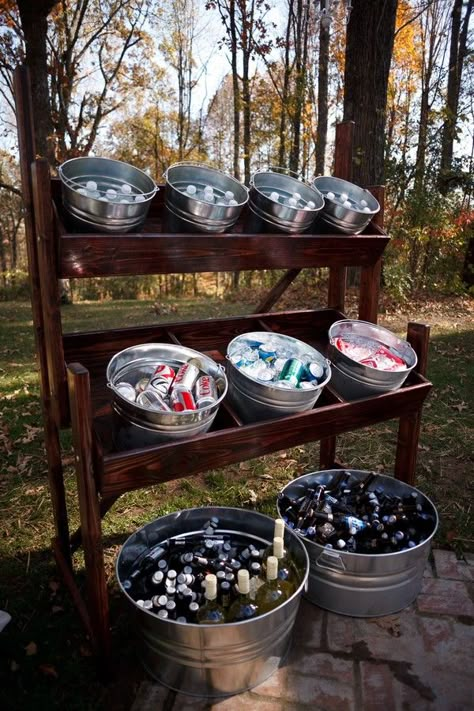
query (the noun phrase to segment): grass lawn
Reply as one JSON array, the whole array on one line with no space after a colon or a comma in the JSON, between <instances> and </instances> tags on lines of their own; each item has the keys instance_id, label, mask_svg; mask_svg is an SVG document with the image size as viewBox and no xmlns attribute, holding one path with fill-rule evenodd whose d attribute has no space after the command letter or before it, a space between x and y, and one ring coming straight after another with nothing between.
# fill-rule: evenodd
<instances>
[{"instance_id":1,"label":"grass lawn","mask_svg":"<svg viewBox=\"0 0 474 711\"><path fill-rule=\"evenodd\" d=\"M1 454L0 499L2 522L0 533L0 609L7 610L14 618L0 636L2 709L21 709L128 709L142 671L137 667L131 631L114 581L113 566L121 543L133 530L161 514L187 507L206 504L251 506L253 500L257 509L273 515L276 493L291 479L318 466L318 443L305 445L220 470L125 495L115 504L103 525L111 593L116 671L115 684L105 685L97 679L87 640L55 569L49 547L53 533L47 484L37 372L34 357L33 332L29 303L0 303L0 450ZM423 320L433 325L428 376L435 386L424 410L416 486L433 499L442 520L435 543L461 553L474 550L471 504L474 483L472 455L474 450L473 393L474 309L472 301L462 298L410 304L382 315L380 323L403 335L407 320ZM166 301L158 316L151 301L83 303L62 309L66 330L89 330L249 312L250 305L239 301L229 303L209 297ZM338 460L353 467L390 472L394 465L395 423L384 424L338 438ZM66 485L72 529L77 522L77 504L71 454L66 457ZM62 434L66 450L71 452L68 432ZM76 566L82 570L81 554L76 555Z\"/></svg>"}]
</instances>

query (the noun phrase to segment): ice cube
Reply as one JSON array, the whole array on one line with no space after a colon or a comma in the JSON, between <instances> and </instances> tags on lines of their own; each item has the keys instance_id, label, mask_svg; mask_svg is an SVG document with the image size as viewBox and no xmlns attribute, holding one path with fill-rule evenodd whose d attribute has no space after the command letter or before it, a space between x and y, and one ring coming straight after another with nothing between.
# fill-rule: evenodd
<instances>
[{"instance_id":1,"label":"ice cube","mask_svg":"<svg viewBox=\"0 0 474 711\"><path fill-rule=\"evenodd\" d=\"M114 200L117 196L117 191L111 188L106 190L106 195L109 200Z\"/></svg>"},{"instance_id":2,"label":"ice cube","mask_svg":"<svg viewBox=\"0 0 474 711\"><path fill-rule=\"evenodd\" d=\"M237 206L238 204L238 202L234 199L230 199L228 203L229 206Z\"/></svg>"},{"instance_id":3,"label":"ice cube","mask_svg":"<svg viewBox=\"0 0 474 711\"><path fill-rule=\"evenodd\" d=\"M213 195L214 191L212 187L213 186L206 185L204 188L204 194L207 195Z\"/></svg>"},{"instance_id":4,"label":"ice cube","mask_svg":"<svg viewBox=\"0 0 474 711\"><path fill-rule=\"evenodd\" d=\"M346 199L343 204L343 206L347 208L351 208L352 206L351 202L350 201Z\"/></svg>"},{"instance_id":5,"label":"ice cube","mask_svg":"<svg viewBox=\"0 0 474 711\"><path fill-rule=\"evenodd\" d=\"M80 194L85 196L89 193L88 192L86 189L81 187L82 188L78 188L77 191Z\"/></svg>"},{"instance_id":6,"label":"ice cube","mask_svg":"<svg viewBox=\"0 0 474 711\"><path fill-rule=\"evenodd\" d=\"M97 189L97 183L94 181L90 180L86 182L86 187L88 191L96 191Z\"/></svg>"},{"instance_id":7,"label":"ice cube","mask_svg":"<svg viewBox=\"0 0 474 711\"><path fill-rule=\"evenodd\" d=\"M132 190L131 186L127 184L123 184L122 186L121 184L120 191L124 194L131 194Z\"/></svg>"},{"instance_id":8,"label":"ice cube","mask_svg":"<svg viewBox=\"0 0 474 711\"><path fill-rule=\"evenodd\" d=\"M186 187L186 194L194 196L196 193L196 186L191 184Z\"/></svg>"},{"instance_id":9,"label":"ice cube","mask_svg":"<svg viewBox=\"0 0 474 711\"><path fill-rule=\"evenodd\" d=\"M140 194L139 194L135 196L135 202L144 202L145 200L145 199L144 195Z\"/></svg>"},{"instance_id":10,"label":"ice cube","mask_svg":"<svg viewBox=\"0 0 474 711\"><path fill-rule=\"evenodd\" d=\"M294 207L298 206L297 205L297 201L294 197L290 197L287 202L289 206Z\"/></svg>"},{"instance_id":11,"label":"ice cube","mask_svg":"<svg viewBox=\"0 0 474 711\"><path fill-rule=\"evenodd\" d=\"M100 196L100 192L97 190L87 190L87 195L88 197L98 199Z\"/></svg>"},{"instance_id":12,"label":"ice cube","mask_svg":"<svg viewBox=\"0 0 474 711\"><path fill-rule=\"evenodd\" d=\"M328 191L326 194L326 196L329 200L333 200L335 199L335 195L332 191Z\"/></svg>"},{"instance_id":13,"label":"ice cube","mask_svg":"<svg viewBox=\"0 0 474 711\"><path fill-rule=\"evenodd\" d=\"M348 200L348 194L344 193L341 193L340 195L340 199L343 203Z\"/></svg>"},{"instance_id":14,"label":"ice cube","mask_svg":"<svg viewBox=\"0 0 474 711\"><path fill-rule=\"evenodd\" d=\"M235 197L233 192L231 191L226 191L224 195L224 196L227 201L233 200L234 198Z\"/></svg>"},{"instance_id":15,"label":"ice cube","mask_svg":"<svg viewBox=\"0 0 474 711\"><path fill-rule=\"evenodd\" d=\"M279 202L279 193L275 191L274 191L270 193L270 196L269 196L272 201Z\"/></svg>"},{"instance_id":16,"label":"ice cube","mask_svg":"<svg viewBox=\"0 0 474 711\"><path fill-rule=\"evenodd\" d=\"M310 200L310 201L307 202L307 207L310 209L315 209L316 206L314 202Z\"/></svg>"},{"instance_id":17,"label":"ice cube","mask_svg":"<svg viewBox=\"0 0 474 711\"><path fill-rule=\"evenodd\" d=\"M121 199L120 202L122 204L129 204L130 201L126 199Z\"/></svg>"},{"instance_id":18,"label":"ice cube","mask_svg":"<svg viewBox=\"0 0 474 711\"><path fill-rule=\"evenodd\" d=\"M101 196L99 199L98 197L99 201L105 202L109 202L108 198L105 196Z\"/></svg>"},{"instance_id":19,"label":"ice cube","mask_svg":"<svg viewBox=\"0 0 474 711\"><path fill-rule=\"evenodd\" d=\"M366 207L367 205L367 201L363 199L360 201L360 205L363 207Z\"/></svg>"},{"instance_id":20,"label":"ice cube","mask_svg":"<svg viewBox=\"0 0 474 711\"><path fill-rule=\"evenodd\" d=\"M363 209L364 212L368 213L370 212L370 208L368 206L364 206Z\"/></svg>"},{"instance_id":21,"label":"ice cube","mask_svg":"<svg viewBox=\"0 0 474 711\"><path fill-rule=\"evenodd\" d=\"M293 193L292 197L297 201L301 200L301 194L298 193L298 192L294 192L296 193Z\"/></svg>"}]
</instances>

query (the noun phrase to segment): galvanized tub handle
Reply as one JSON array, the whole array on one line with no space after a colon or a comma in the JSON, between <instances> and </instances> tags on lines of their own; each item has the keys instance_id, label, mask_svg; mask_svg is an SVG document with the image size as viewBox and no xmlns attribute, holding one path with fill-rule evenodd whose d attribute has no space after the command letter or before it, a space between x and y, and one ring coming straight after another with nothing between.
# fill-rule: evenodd
<instances>
[{"instance_id":1,"label":"galvanized tub handle","mask_svg":"<svg viewBox=\"0 0 474 711\"><path fill-rule=\"evenodd\" d=\"M340 554L326 548L316 561L316 565L320 567L338 570L344 572L346 569L344 562Z\"/></svg>"},{"instance_id":2,"label":"galvanized tub handle","mask_svg":"<svg viewBox=\"0 0 474 711\"><path fill-rule=\"evenodd\" d=\"M204 162L189 160L191 161L178 161L167 167L162 176L165 181L169 180L168 179L168 173L171 168L180 167L180 166L187 167L193 167L204 168L215 171L234 179L234 180L238 180L232 174L227 171L220 169L218 169ZM247 190L246 186L241 183L240 184Z\"/></svg>"}]
</instances>

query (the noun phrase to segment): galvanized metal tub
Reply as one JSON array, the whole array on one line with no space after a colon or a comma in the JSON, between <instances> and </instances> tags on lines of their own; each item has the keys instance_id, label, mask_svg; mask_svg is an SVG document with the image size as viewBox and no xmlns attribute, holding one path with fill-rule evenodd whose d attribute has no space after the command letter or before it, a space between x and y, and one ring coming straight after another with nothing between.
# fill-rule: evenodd
<instances>
[{"instance_id":1,"label":"galvanized metal tub","mask_svg":"<svg viewBox=\"0 0 474 711\"><path fill-rule=\"evenodd\" d=\"M374 554L352 553L330 549L301 536L310 560L310 570L306 598L321 607L337 613L358 617L372 617L392 614L405 608L415 600L422 586L423 574L430 551L432 541L438 526L438 514L431 500L415 488L388 476L379 474L369 487L369 492L382 484L386 493L402 496L416 491L427 510L434 515L436 522L432 532L425 541L411 549L387 554ZM301 496L309 485L330 483L333 477L339 474L341 470L327 470L307 474L290 482L281 492L291 497ZM369 472L350 469L351 474L357 479L364 479Z\"/></svg>"},{"instance_id":2,"label":"galvanized metal tub","mask_svg":"<svg viewBox=\"0 0 474 711\"><path fill-rule=\"evenodd\" d=\"M78 226L89 231L110 232L128 232L140 226L145 219L152 199L158 190L157 184L146 173L124 162L98 157L82 157L68 160L57 169L61 182L64 208ZM85 190L88 181L93 181L98 188L94 191L90 191L85 195L80 192ZM108 189L117 192L117 198L113 201L104 201ZM121 193L122 185L128 185L132 193Z\"/></svg>"},{"instance_id":3,"label":"galvanized metal tub","mask_svg":"<svg viewBox=\"0 0 474 711\"><path fill-rule=\"evenodd\" d=\"M295 234L307 231L312 225L318 213L324 207L324 201L318 190L298 178L288 174L287 170L276 168L258 171L251 176L249 198L249 207L253 213L271 227L272 231ZM287 200L297 193L301 199L297 202L303 207L290 206ZM278 202L270 197L275 191L280 196ZM313 207L308 207L307 202L313 203Z\"/></svg>"},{"instance_id":4,"label":"galvanized metal tub","mask_svg":"<svg viewBox=\"0 0 474 711\"><path fill-rule=\"evenodd\" d=\"M256 512L233 508L211 507L179 511L155 520L131 535L120 550L116 565L116 575L121 589L133 611L140 640L141 659L148 672L162 684L187 694L214 697L221 697L239 693L258 685L276 671L286 657L291 641L291 635L302 594L307 583L309 563L305 547L296 535L289 530L285 531L285 546L292 556L301 574L301 581L296 591L283 605L264 615L247 621L222 625L185 624L171 620L161 620L157 616L137 605L124 589L123 584L138 557L151 547L170 537L197 532L212 515L219 518L218 532L247 534L260 546L270 544L273 535L274 520Z\"/></svg>"},{"instance_id":5,"label":"galvanized metal tub","mask_svg":"<svg viewBox=\"0 0 474 711\"><path fill-rule=\"evenodd\" d=\"M361 382L373 387L385 387L386 391L400 388L417 363L417 356L411 345L406 341L398 337L390 331L378 325L364 321L345 319L334 322L329 330L329 345L328 354L332 363L338 367L340 371ZM334 340L339 337L352 337L350 336L371 338L388 347L404 360L407 366L405 370L399 371L385 371L363 364L359 363L340 351L334 344Z\"/></svg>"},{"instance_id":6,"label":"galvanized metal tub","mask_svg":"<svg viewBox=\"0 0 474 711\"><path fill-rule=\"evenodd\" d=\"M261 420L277 418L312 409L320 396L324 387L329 381L331 377L331 368L329 363L318 351L302 341L286 335L273 333L257 331L239 335L228 344L227 351L227 372L229 383L229 400L243 421L247 423ZM315 387L307 390L297 389L283 389L272 383L264 383L242 372L232 361L232 356L240 350L245 339L268 341L270 339L278 347L291 349L293 358L309 354L312 360L320 364L324 370L324 380Z\"/></svg>"},{"instance_id":7,"label":"galvanized metal tub","mask_svg":"<svg viewBox=\"0 0 474 711\"><path fill-rule=\"evenodd\" d=\"M330 176L319 176L314 179L312 185L323 194L324 206L319 215L320 220L340 232L347 234L358 234L364 230L374 215L378 213L380 209L379 203L369 191L347 181ZM339 198L342 193L347 197L347 201L350 205L344 205L344 201Z\"/></svg>"},{"instance_id":8,"label":"galvanized metal tub","mask_svg":"<svg viewBox=\"0 0 474 711\"><path fill-rule=\"evenodd\" d=\"M148 343L133 346L117 353L109 362L106 373L107 382L113 393L113 406L115 423L114 442L121 448L132 448L146 446L166 441L191 437L208 431L214 420L220 405L226 394L228 385L225 370L206 355L192 349L173 344ZM157 363L164 362L176 368L192 358L198 358L200 370L216 379L218 398L214 404L195 411L173 412L164 412L148 409L125 398L115 387L118 383L125 381L135 385L140 379L151 376Z\"/></svg>"},{"instance_id":9,"label":"galvanized metal tub","mask_svg":"<svg viewBox=\"0 0 474 711\"><path fill-rule=\"evenodd\" d=\"M248 199L248 189L234 178L221 171L200 163L188 162L180 162L169 167L163 176L166 180L165 203L167 210L174 219L169 223L179 230L210 233L222 233L228 231L238 219L242 210ZM212 187L217 202L210 203L197 196L207 186ZM225 195L229 191L234 194L235 205L217 203L224 202ZM187 185L192 185L196 188L196 197L186 194Z\"/></svg>"},{"instance_id":10,"label":"galvanized metal tub","mask_svg":"<svg viewBox=\"0 0 474 711\"><path fill-rule=\"evenodd\" d=\"M347 401L352 401L364 398L377 396L398 389L398 385L390 387L386 385L372 385L351 376L342 370L333 362L331 365L331 384L340 395Z\"/></svg>"}]
</instances>

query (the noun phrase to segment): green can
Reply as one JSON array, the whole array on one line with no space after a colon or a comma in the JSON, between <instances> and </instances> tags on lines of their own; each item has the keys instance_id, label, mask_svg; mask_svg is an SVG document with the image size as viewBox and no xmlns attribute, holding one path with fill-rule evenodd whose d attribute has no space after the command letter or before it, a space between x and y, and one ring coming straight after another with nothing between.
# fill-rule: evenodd
<instances>
[{"instance_id":1,"label":"green can","mask_svg":"<svg viewBox=\"0 0 474 711\"><path fill-rule=\"evenodd\" d=\"M287 360L283 367L278 379L280 381L284 381L296 388L303 377L305 372L305 364L300 360L296 358L292 358Z\"/></svg>"}]
</instances>

